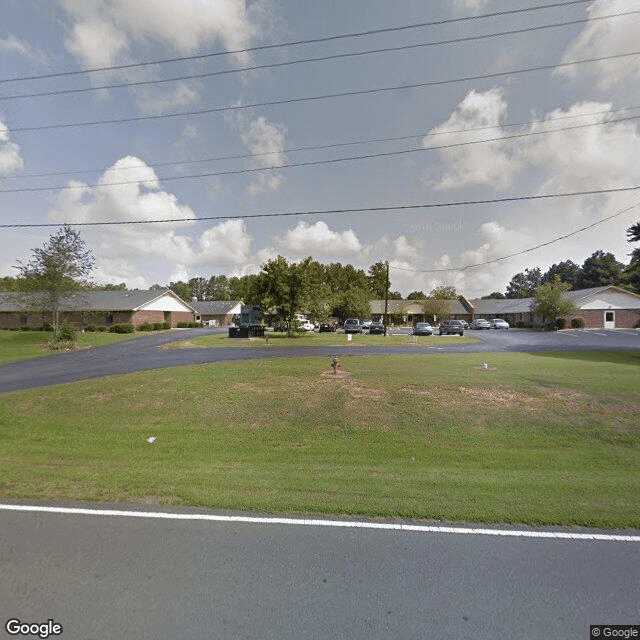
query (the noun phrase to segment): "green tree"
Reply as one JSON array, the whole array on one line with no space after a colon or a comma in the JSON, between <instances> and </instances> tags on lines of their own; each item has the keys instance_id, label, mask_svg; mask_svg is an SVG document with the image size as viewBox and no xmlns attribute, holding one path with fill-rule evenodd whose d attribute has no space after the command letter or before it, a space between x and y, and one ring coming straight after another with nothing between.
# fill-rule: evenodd
<instances>
[{"instance_id":1,"label":"green tree","mask_svg":"<svg viewBox=\"0 0 640 640\"><path fill-rule=\"evenodd\" d=\"M506 298L528 298L534 296L538 286L540 285L542 276L540 268L537 267L532 269L524 269L526 270L513 276L507 288L506 294Z\"/></svg>"},{"instance_id":2,"label":"green tree","mask_svg":"<svg viewBox=\"0 0 640 640\"><path fill-rule=\"evenodd\" d=\"M553 281L556 275L558 275L562 281L568 283L571 287L571 289L576 289L580 275L581 267L571 260L567 260L556 264L553 264L541 278L541 283L545 284Z\"/></svg>"},{"instance_id":3,"label":"green tree","mask_svg":"<svg viewBox=\"0 0 640 640\"><path fill-rule=\"evenodd\" d=\"M188 283L183 281L178 281L169 283L169 288L184 301L189 302L191 297L190 292L190 288Z\"/></svg>"},{"instance_id":4,"label":"green tree","mask_svg":"<svg viewBox=\"0 0 640 640\"><path fill-rule=\"evenodd\" d=\"M548 283L540 284L535 293L531 305L531 309L534 314L542 316L548 320L554 321L567 315L578 312L578 307L571 301L564 297L565 293L570 290L570 285L560 279L560 275L556 275L552 281Z\"/></svg>"},{"instance_id":5,"label":"green tree","mask_svg":"<svg viewBox=\"0 0 640 640\"><path fill-rule=\"evenodd\" d=\"M439 286L430 291L430 297L445 300L453 300L457 299L457 293L455 287L451 286Z\"/></svg>"},{"instance_id":6,"label":"green tree","mask_svg":"<svg viewBox=\"0 0 640 640\"><path fill-rule=\"evenodd\" d=\"M54 342L58 342L60 331L60 314L63 301L74 293L85 290L90 286L89 276L94 266L94 259L91 251L87 249L78 232L74 230L66 223L59 231L52 235L42 248L32 249L32 259L26 263L20 261L13 267L18 270L23 294L20 300L30 308L50 315L54 334Z\"/></svg>"},{"instance_id":7,"label":"green tree","mask_svg":"<svg viewBox=\"0 0 640 640\"><path fill-rule=\"evenodd\" d=\"M368 317L370 313L369 301L375 296L369 285L368 275L361 269L357 269L350 265L343 265L339 263L332 263L324 267L325 273L325 281L329 298L328 300L332 315L344 320L348 317Z\"/></svg>"},{"instance_id":8,"label":"green tree","mask_svg":"<svg viewBox=\"0 0 640 640\"><path fill-rule=\"evenodd\" d=\"M636 293L640 293L640 248L636 248L630 255L631 260L628 266L624 269L623 273L624 283Z\"/></svg>"},{"instance_id":9,"label":"green tree","mask_svg":"<svg viewBox=\"0 0 640 640\"><path fill-rule=\"evenodd\" d=\"M295 314L306 308L317 288L311 277L312 271L311 265L313 261L310 257L298 263L289 263L282 255L264 264L256 279L255 295L264 312L272 310L279 319L284 323L287 334L292 335L297 329Z\"/></svg>"},{"instance_id":10,"label":"green tree","mask_svg":"<svg viewBox=\"0 0 640 640\"><path fill-rule=\"evenodd\" d=\"M582 289L610 285L620 284L623 279L623 271L624 265L618 261L612 253L598 250L586 259L583 264L577 282L577 288Z\"/></svg>"},{"instance_id":11,"label":"green tree","mask_svg":"<svg viewBox=\"0 0 640 640\"><path fill-rule=\"evenodd\" d=\"M443 319L449 316L451 312L447 300L445 299L433 297L428 297L422 303L422 308L425 319L429 322L439 323Z\"/></svg>"},{"instance_id":12,"label":"green tree","mask_svg":"<svg viewBox=\"0 0 640 640\"><path fill-rule=\"evenodd\" d=\"M504 293L498 292L493 292L481 298L482 299L504 299L505 297Z\"/></svg>"},{"instance_id":13,"label":"green tree","mask_svg":"<svg viewBox=\"0 0 640 640\"><path fill-rule=\"evenodd\" d=\"M419 291L414 291L410 293L409 293L407 297L407 300L422 300L427 298L426 294L423 293L425 292Z\"/></svg>"},{"instance_id":14,"label":"green tree","mask_svg":"<svg viewBox=\"0 0 640 640\"><path fill-rule=\"evenodd\" d=\"M390 287L390 282L387 278L388 269L386 262L381 261L372 265L369 269L367 277L369 288L375 299L384 299L387 291Z\"/></svg>"},{"instance_id":15,"label":"green tree","mask_svg":"<svg viewBox=\"0 0 640 640\"><path fill-rule=\"evenodd\" d=\"M629 236L628 241L633 242L640 241L640 221L630 227L627 231L627 235Z\"/></svg>"}]
</instances>

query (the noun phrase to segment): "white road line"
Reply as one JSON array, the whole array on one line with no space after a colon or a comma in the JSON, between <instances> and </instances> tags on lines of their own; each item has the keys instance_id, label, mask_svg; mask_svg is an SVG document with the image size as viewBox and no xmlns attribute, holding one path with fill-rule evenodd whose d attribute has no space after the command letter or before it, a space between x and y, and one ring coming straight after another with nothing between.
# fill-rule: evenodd
<instances>
[{"instance_id":1,"label":"white road line","mask_svg":"<svg viewBox=\"0 0 640 640\"><path fill-rule=\"evenodd\" d=\"M394 523L386 523L296 518L244 516L231 516L195 513L178 513L79 508L0 504L0 510L60 514L123 517L154 519L204 521L229 523L272 524L299 526L316 526L346 528L405 531L428 533L438 533L472 535L482 535L500 537L512 537L629 542L640 542L640 535L632 535L522 530L498 529Z\"/></svg>"}]
</instances>

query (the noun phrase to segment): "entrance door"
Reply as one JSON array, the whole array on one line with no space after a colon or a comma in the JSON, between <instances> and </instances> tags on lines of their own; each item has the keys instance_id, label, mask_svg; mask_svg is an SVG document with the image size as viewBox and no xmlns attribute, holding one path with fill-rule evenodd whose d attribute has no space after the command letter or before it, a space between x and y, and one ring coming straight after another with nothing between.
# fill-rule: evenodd
<instances>
[{"instance_id":1,"label":"entrance door","mask_svg":"<svg viewBox=\"0 0 640 640\"><path fill-rule=\"evenodd\" d=\"M604 329L611 329L615 328L615 311L604 311Z\"/></svg>"}]
</instances>

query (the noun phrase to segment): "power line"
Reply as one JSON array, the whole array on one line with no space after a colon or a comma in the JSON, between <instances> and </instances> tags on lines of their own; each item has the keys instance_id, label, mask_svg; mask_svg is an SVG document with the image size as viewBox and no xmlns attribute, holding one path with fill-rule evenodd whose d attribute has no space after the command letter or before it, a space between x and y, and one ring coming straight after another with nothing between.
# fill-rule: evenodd
<instances>
[{"instance_id":1,"label":"power line","mask_svg":"<svg viewBox=\"0 0 640 640\"><path fill-rule=\"evenodd\" d=\"M248 219L303 216L370 212L377 213L423 209L447 208L458 206L470 206L550 199L635 191L640 190L640 185L635 186L600 189L550 194L542 194L489 199L433 203L355 208L329 209L323 210L262 213L196 217L190 218L172 218L149 220L108 221L81 222L25 223L0 224L0 228L28 228L57 227L67 224L73 227L104 226L135 225L167 223L188 223L217 220Z\"/></svg>"},{"instance_id":2,"label":"power line","mask_svg":"<svg viewBox=\"0 0 640 640\"><path fill-rule=\"evenodd\" d=\"M169 181L226 176L320 165L385 157L391 157L466 146L494 142L513 140L528 137L610 124L640 119L640 115L601 122L575 125L542 131L529 132L485 139L401 150L322 160L318 160L261 167L222 171L188 175L164 177L160 180ZM0 189L0 193L15 193L66 190L71 190L137 184L142 184L156 182L159 178L143 180L131 180L112 182L103 182L87 185L88 184L39 187L30 187L7 189ZM461 133L469 130L460 130Z\"/></svg>"},{"instance_id":3,"label":"power line","mask_svg":"<svg viewBox=\"0 0 640 640\"><path fill-rule=\"evenodd\" d=\"M586 226L550 240L520 251L504 256L490 260L460 267L454 267L441 269L425 270L418 270L399 267L390 265L390 267L397 270L421 273L433 273L457 271L462 271L491 264L537 250L538 249L547 246L576 235L580 233L626 213L640 206L640 203L637 203Z\"/></svg>"},{"instance_id":4,"label":"power line","mask_svg":"<svg viewBox=\"0 0 640 640\"><path fill-rule=\"evenodd\" d=\"M560 8L578 4L584 4L593 0L572 0L562 3L555 3L524 8L500 11L471 16L466 16L435 21L418 23L370 30L274 44L263 45L228 51L220 51L211 53L118 65L114 65L80 70L11 78L0 79L0 84L4 83L37 80L126 69L179 62L205 59L215 57L241 54L293 46L319 43L351 38L429 27L503 16L525 13L553 8Z\"/></svg>"},{"instance_id":5,"label":"power line","mask_svg":"<svg viewBox=\"0 0 640 640\"><path fill-rule=\"evenodd\" d=\"M336 148L348 146L390 142L397 142L411 139L476 132L494 129L498 126L502 128L507 128L549 123L563 120L605 115L638 109L640 105L635 105L616 109L605 110L569 115L558 116L544 120L535 120L487 126L448 130L435 133L427 132L409 135L339 142L323 145L313 145L301 147L287 148L277 151L272 151L212 157L193 160L187 159L128 166L119 168L119 171L137 170L141 168L171 166L241 159L254 159L266 156ZM78 175L105 171L105 167L101 168L3 176L2 180L9 180L67 175ZM618 120L611 120L599 123L590 123L582 126L591 126L614 123L634 118L626 118ZM546 133L565 129L556 129L540 133ZM267 167L269 169L278 167ZM169 178L159 178L165 180Z\"/></svg>"},{"instance_id":6,"label":"power line","mask_svg":"<svg viewBox=\"0 0 640 640\"><path fill-rule=\"evenodd\" d=\"M9 133L57 129L137 122L224 112L242 110L251 108L289 104L342 97L365 95L400 90L430 87L477 80L501 77L525 73L555 69L579 64L583 64L623 58L639 55L640 51L624 53L554 64L466 77L386 87L295 98L240 105L225 106L193 111L105 120L14 128L5 130Z\"/></svg>"},{"instance_id":7,"label":"power line","mask_svg":"<svg viewBox=\"0 0 640 640\"><path fill-rule=\"evenodd\" d=\"M602 20L631 15L640 13L640 9L626 12L537 26L473 36L462 37L445 40L352 52L309 58L230 69L151 80L133 81L107 85L57 90L44 92L4 96L0 96L0 101L73 94L112 89L126 88L160 84L185 80L201 79L258 70L291 66L301 64L317 62L323 62L337 59L358 57L367 55L403 51L421 48L454 44L538 31L575 25L598 20Z\"/></svg>"}]
</instances>

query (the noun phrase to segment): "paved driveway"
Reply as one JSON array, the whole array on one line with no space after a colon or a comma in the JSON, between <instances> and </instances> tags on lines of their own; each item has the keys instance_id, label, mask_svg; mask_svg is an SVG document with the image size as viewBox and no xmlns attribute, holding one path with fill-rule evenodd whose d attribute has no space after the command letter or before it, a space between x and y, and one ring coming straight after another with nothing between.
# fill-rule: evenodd
<instances>
[{"instance_id":1,"label":"paved driveway","mask_svg":"<svg viewBox=\"0 0 640 640\"><path fill-rule=\"evenodd\" d=\"M165 344L225 330L194 329L173 331L76 352L63 353L7 364L0 366L0 392L30 388L124 373L177 366L236 360L262 359L271 357L330 356L436 353L564 351L591 350L640 350L640 330L574 330L558 332L542 332L516 329L466 332L466 336L477 337L481 342L472 344L445 344L438 346L437 340L407 345L384 346L384 337L380 335L380 346L358 346L356 337L351 345L312 347L248 347L177 349L162 349Z\"/></svg>"}]
</instances>

